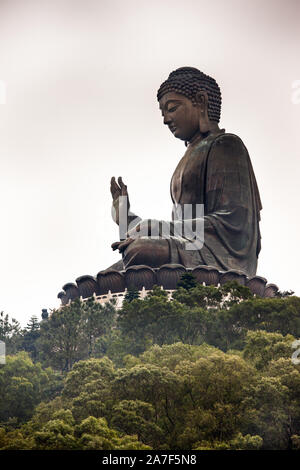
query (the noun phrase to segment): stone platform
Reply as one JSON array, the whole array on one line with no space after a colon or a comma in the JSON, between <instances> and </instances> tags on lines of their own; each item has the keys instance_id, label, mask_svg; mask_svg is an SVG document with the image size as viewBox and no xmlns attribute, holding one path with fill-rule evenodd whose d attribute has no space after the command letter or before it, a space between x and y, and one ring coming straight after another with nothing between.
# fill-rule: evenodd
<instances>
[{"instance_id":1,"label":"stone platform","mask_svg":"<svg viewBox=\"0 0 300 470\"><path fill-rule=\"evenodd\" d=\"M96 277L88 275L81 276L75 280L76 283L68 283L63 286L63 290L58 295L62 306L66 305L71 301L77 298L84 300L93 296L99 302L104 303L112 298L117 298L117 306L120 307L127 290L133 288L141 292L142 299L146 292L152 290L154 285L160 286L165 290L171 292L177 288L177 284L184 273L189 272L193 274L198 282L204 285L220 286L230 281L235 281L248 287L254 295L267 298L274 297L278 291L278 287L274 284L268 283L266 279L260 276L256 276L249 278L242 272L233 270L223 272L213 267L203 265L190 269L178 264L168 264L155 269L149 267L144 265L134 266L122 271L111 269L100 271Z\"/></svg>"}]
</instances>

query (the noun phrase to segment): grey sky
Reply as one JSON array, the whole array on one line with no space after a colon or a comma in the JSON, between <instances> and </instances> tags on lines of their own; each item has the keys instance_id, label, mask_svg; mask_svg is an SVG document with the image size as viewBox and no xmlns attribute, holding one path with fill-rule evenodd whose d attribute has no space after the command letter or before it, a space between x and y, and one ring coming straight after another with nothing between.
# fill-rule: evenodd
<instances>
[{"instance_id":1,"label":"grey sky","mask_svg":"<svg viewBox=\"0 0 300 470\"><path fill-rule=\"evenodd\" d=\"M0 172L1 220L0 243L0 308L25 324L31 315L40 316L41 308L53 308L59 305L57 294L64 284L84 274L94 275L119 259L119 255L111 250L110 244L118 239L118 231L111 219L110 177L122 175L128 186L132 209L143 218L169 219L171 211L169 188L170 178L185 149L163 125L156 98L157 88L175 68L186 65L194 66L215 78L221 87L223 99L221 126L241 137L249 151L260 191L263 207L261 215L262 248L257 272L282 289L292 289L300 296L298 280L300 225L298 214L300 155L299 133L300 105L292 102L293 83L300 78L299 52L300 48L299 25L300 3L296 1L271 0L181 1L110 0L104 1L76 0L0 0L0 79L6 83L6 104L0 104Z\"/></svg>"}]
</instances>

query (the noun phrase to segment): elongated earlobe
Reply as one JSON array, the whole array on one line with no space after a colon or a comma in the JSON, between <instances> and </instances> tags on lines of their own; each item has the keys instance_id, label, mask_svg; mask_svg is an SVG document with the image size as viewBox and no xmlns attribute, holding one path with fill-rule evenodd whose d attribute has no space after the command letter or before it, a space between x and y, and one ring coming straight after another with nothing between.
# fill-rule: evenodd
<instances>
[{"instance_id":1,"label":"elongated earlobe","mask_svg":"<svg viewBox=\"0 0 300 470\"><path fill-rule=\"evenodd\" d=\"M207 115L208 114L203 111L200 112L199 121L199 128L201 133L207 133L210 129L210 125L209 120Z\"/></svg>"},{"instance_id":2,"label":"elongated earlobe","mask_svg":"<svg viewBox=\"0 0 300 470\"><path fill-rule=\"evenodd\" d=\"M196 101L197 105L199 108L199 129L202 134L207 133L210 129L210 121L208 115L208 99L207 94L205 91L201 91L196 94Z\"/></svg>"}]
</instances>

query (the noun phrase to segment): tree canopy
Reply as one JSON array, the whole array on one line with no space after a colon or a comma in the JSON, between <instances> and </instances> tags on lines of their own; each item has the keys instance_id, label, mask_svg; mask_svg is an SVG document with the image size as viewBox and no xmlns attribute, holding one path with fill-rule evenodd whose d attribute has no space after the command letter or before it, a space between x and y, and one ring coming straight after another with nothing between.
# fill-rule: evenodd
<instances>
[{"instance_id":1,"label":"tree canopy","mask_svg":"<svg viewBox=\"0 0 300 470\"><path fill-rule=\"evenodd\" d=\"M300 366L292 362L293 342L300 337L300 298L292 295L284 295L268 299L253 296L248 289L235 283L217 287L199 285L191 276L185 276L180 282L170 301L166 292L157 286L145 299L140 299L132 289L119 311L112 303L101 305L92 298L86 302L76 301L61 309L51 312L48 318L41 321L32 316L24 330L2 313L0 324L0 333L10 348L5 365L0 366L0 449L104 449L211 450L300 449Z\"/></svg>"}]
</instances>

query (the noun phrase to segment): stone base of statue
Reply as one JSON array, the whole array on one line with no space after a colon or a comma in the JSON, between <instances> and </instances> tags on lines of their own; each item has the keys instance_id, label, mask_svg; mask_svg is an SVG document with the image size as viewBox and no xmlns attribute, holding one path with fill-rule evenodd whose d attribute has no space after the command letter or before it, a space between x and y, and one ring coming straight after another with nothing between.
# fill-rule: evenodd
<instances>
[{"instance_id":1,"label":"stone base of statue","mask_svg":"<svg viewBox=\"0 0 300 470\"><path fill-rule=\"evenodd\" d=\"M77 298L84 300L93 297L99 302L103 304L115 297L117 309L121 307L125 295L128 289L134 289L140 291L140 297L143 298L147 295L147 292L152 290L154 285L160 286L170 294L176 289L182 275L187 272L191 272L199 283L208 286L219 286L231 281L235 281L240 284L248 287L254 295L266 298L275 297L278 291L278 287L274 284L268 283L266 279L260 276L248 277L241 271L231 270L223 272L213 267L202 265L190 269L178 264L167 264L155 269L145 265L139 265L133 266L121 271L112 268L99 272L96 277L85 275L76 279L75 283L68 283L63 286L63 290L57 295L61 302L62 306L66 305Z\"/></svg>"}]
</instances>

